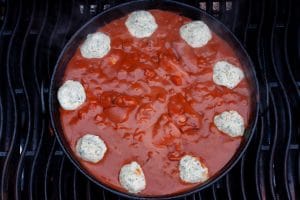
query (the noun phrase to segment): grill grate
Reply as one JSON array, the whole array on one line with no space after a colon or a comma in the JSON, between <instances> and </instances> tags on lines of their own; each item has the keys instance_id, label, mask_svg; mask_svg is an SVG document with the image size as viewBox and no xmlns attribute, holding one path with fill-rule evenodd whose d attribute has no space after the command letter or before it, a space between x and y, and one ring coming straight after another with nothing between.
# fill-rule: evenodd
<instances>
[{"instance_id":1,"label":"grill grate","mask_svg":"<svg viewBox=\"0 0 300 200\"><path fill-rule=\"evenodd\" d=\"M0 0L0 7L0 154L0 166L1 176L0 189L1 199L121 199L121 198L99 188L89 181L76 170L62 152L50 128L46 104L48 92L49 78L61 49L74 32L86 21L103 10L116 5L122 1L116 0L97 1L93 0L44 1L30 0L25 2L20 0ZM223 179L201 192L184 198L194 200L209 199L299 199L300 177L300 120L300 13L300 4L294 0L265 0L259 1L243 0L237 1L225 0L199 1L195 0L189 4L205 10L216 17L228 26L243 43L253 60L255 65L261 88L260 116L255 134L247 152L238 164Z\"/></svg>"}]
</instances>

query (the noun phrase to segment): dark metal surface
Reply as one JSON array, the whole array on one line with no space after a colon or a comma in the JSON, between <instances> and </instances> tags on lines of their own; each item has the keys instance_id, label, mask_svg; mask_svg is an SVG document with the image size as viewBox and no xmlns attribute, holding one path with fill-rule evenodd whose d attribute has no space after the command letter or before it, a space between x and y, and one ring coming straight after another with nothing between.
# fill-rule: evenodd
<instances>
[{"instance_id":1,"label":"dark metal surface","mask_svg":"<svg viewBox=\"0 0 300 200\"><path fill-rule=\"evenodd\" d=\"M64 44L81 25L93 16L105 9L121 2L116 0L112 1L46 0L42 1L32 0L25 1L17 0L0 0L0 168L1 176L0 191L1 199L119 199L121 198L100 189L80 174L63 154L56 141L49 124L47 102L49 79L57 58ZM188 1L191 5L199 7L214 15L229 27L243 43L254 62L259 80L261 91L260 116L253 140L246 154L228 175L210 187L184 199L300 199L300 155L299 150L300 126L300 3L296 0L270 0L252 1L248 0L232 1L223 0L201 1Z\"/></svg>"}]
</instances>

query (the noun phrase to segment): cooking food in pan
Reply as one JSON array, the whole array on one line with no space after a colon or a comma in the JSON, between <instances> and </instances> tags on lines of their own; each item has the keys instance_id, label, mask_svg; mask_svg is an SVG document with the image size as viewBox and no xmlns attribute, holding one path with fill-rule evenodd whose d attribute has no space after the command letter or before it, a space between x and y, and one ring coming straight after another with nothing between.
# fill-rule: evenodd
<instances>
[{"instance_id":1,"label":"cooking food in pan","mask_svg":"<svg viewBox=\"0 0 300 200\"><path fill-rule=\"evenodd\" d=\"M67 65L62 82L57 92L57 96L60 106L60 118L64 137L79 162L96 179L117 190L145 196L166 195L180 193L204 183L221 170L232 158L243 141L245 130L248 126L251 113L251 86L245 77L243 65L230 45L210 29L210 25L200 20L193 20L173 12L153 9L134 11L101 27L97 31L86 36Z\"/></svg>"}]
</instances>

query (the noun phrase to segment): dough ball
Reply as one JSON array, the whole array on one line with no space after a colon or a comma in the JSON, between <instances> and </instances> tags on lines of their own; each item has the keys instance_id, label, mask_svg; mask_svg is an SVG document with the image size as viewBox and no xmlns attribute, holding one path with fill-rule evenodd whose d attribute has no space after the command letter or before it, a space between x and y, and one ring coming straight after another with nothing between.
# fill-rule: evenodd
<instances>
[{"instance_id":1,"label":"dough ball","mask_svg":"<svg viewBox=\"0 0 300 200\"><path fill-rule=\"evenodd\" d=\"M80 82L71 80L67 80L58 90L57 97L61 107L65 110L75 110L85 102L86 98L86 96L84 88Z\"/></svg>"},{"instance_id":2,"label":"dough ball","mask_svg":"<svg viewBox=\"0 0 300 200\"><path fill-rule=\"evenodd\" d=\"M111 48L110 43L110 37L107 35L101 32L95 32L97 33L89 34L88 34L86 39L80 47L80 51L82 56L89 59L92 58L101 58L108 54Z\"/></svg>"},{"instance_id":3,"label":"dough ball","mask_svg":"<svg viewBox=\"0 0 300 200\"><path fill-rule=\"evenodd\" d=\"M212 37L211 31L205 23L201 21L193 21L191 22L186 24L182 26L181 27L179 31L180 33L181 38L187 42L190 47L197 48L202 47L208 43L208 42Z\"/></svg>"},{"instance_id":4,"label":"dough ball","mask_svg":"<svg viewBox=\"0 0 300 200\"><path fill-rule=\"evenodd\" d=\"M120 170L119 179L120 184L129 192L132 193L138 193L143 190L144 190L146 186L146 182L144 174L142 169L138 163L134 161L129 164L124 165Z\"/></svg>"},{"instance_id":5,"label":"dough ball","mask_svg":"<svg viewBox=\"0 0 300 200\"><path fill-rule=\"evenodd\" d=\"M154 33L158 26L156 23L155 19L151 13L147 11L141 10L139 11L135 11L130 14L129 15L125 23L126 26L128 30L132 36L138 38L142 38L149 37Z\"/></svg>"},{"instance_id":6,"label":"dough ball","mask_svg":"<svg viewBox=\"0 0 300 200\"><path fill-rule=\"evenodd\" d=\"M87 134L85 135L77 141L76 147L76 151L77 155L81 157L83 160L95 163L99 162L104 156L107 150L107 148L103 140L98 136L90 134Z\"/></svg>"},{"instance_id":7,"label":"dough ball","mask_svg":"<svg viewBox=\"0 0 300 200\"><path fill-rule=\"evenodd\" d=\"M206 181L208 178L208 170L206 166L203 163L202 164L198 158L188 155L186 155L182 157L180 161L179 166L180 177L182 181L189 183L200 183Z\"/></svg>"},{"instance_id":8,"label":"dough ball","mask_svg":"<svg viewBox=\"0 0 300 200\"><path fill-rule=\"evenodd\" d=\"M244 77L244 75L243 71L239 68L225 61L219 61L214 65L213 72L213 80L215 84L227 87L227 88L232 89L237 86Z\"/></svg>"},{"instance_id":9,"label":"dough ball","mask_svg":"<svg viewBox=\"0 0 300 200\"><path fill-rule=\"evenodd\" d=\"M244 125L244 120L242 116L237 112L233 110L229 111L222 112L221 114L215 116L214 119L214 123L217 128L222 132L232 137L234 137L243 136L245 128Z\"/></svg>"}]
</instances>

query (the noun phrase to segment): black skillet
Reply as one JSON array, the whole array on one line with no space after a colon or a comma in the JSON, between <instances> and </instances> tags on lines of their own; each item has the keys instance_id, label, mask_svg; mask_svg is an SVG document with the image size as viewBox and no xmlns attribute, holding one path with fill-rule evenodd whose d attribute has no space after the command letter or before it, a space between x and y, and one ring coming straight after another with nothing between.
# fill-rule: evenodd
<instances>
[{"instance_id":1,"label":"black skillet","mask_svg":"<svg viewBox=\"0 0 300 200\"><path fill-rule=\"evenodd\" d=\"M243 155L249 144L254 132L258 116L258 105L259 99L258 82L255 73L254 67L250 58L241 44L231 31L229 30L219 21L205 12L198 9L182 3L171 1L145 0L121 4L105 11L99 14L90 20L76 32L65 46L59 57L52 76L49 95L49 104L51 123L59 143L65 153L76 167L82 173L97 185L118 195L123 196L128 198L167 199L183 197L199 191L210 186L226 174L238 161ZM64 137L62 128L60 123L59 106L57 99L57 90L62 84L62 78L67 64L74 54L79 45L85 38L87 34L95 32L98 28L135 10L147 10L150 9L158 9L172 11L192 19L193 20L202 20L207 24L212 31L228 42L230 46L234 49L237 56L242 64L246 79L251 83L251 92L252 102L251 106L252 111L249 126L246 130L244 136L244 140L231 160L217 173L206 182L183 193L175 194L164 196L142 196L134 195L118 191L97 180L84 169L73 154L73 153Z\"/></svg>"}]
</instances>

